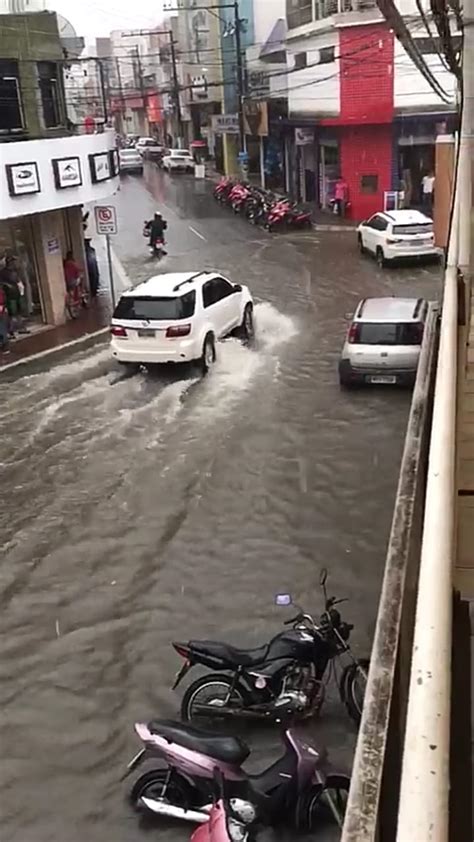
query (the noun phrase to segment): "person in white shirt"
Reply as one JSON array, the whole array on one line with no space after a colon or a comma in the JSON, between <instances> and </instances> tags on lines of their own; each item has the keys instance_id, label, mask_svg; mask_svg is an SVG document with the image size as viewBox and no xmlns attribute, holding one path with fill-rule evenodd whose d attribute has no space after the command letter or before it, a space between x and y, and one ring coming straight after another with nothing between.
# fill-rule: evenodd
<instances>
[{"instance_id":1,"label":"person in white shirt","mask_svg":"<svg viewBox=\"0 0 474 842\"><path fill-rule=\"evenodd\" d=\"M423 208L427 214L431 215L433 208L434 187L435 179L433 171L431 170L422 178L422 204Z\"/></svg>"}]
</instances>

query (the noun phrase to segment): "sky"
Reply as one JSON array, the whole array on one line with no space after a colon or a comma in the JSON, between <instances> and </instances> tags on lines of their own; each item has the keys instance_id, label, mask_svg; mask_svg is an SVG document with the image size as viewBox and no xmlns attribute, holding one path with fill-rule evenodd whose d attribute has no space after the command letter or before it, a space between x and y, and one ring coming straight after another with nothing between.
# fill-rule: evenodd
<instances>
[{"instance_id":1,"label":"sky","mask_svg":"<svg viewBox=\"0 0 474 842\"><path fill-rule=\"evenodd\" d=\"M69 20L74 27L78 36L84 36L90 43L97 37L107 36L112 29L125 29L146 28L158 24L162 17L162 0L97 0L47 0L46 7L59 13Z\"/></svg>"}]
</instances>

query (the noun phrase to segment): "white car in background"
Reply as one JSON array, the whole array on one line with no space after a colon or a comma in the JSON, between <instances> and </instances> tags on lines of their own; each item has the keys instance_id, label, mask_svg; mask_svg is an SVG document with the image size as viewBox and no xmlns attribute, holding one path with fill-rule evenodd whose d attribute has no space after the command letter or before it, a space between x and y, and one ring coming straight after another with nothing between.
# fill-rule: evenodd
<instances>
[{"instance_id":1,"label":"white car in background","mask_svg":"<svg viewBox=\"0 0 474 842\"><path fill-rule=\"evenodd\" d=\"M120 172L121 174L132 173L143 174L144 165L142 157L136 149L132 148L119 149L119 156Z\"/></svg>"},{"instance_id":2,"label":"white car in background","mask_svg":"<svg viewBox=\"0 0 474 842\"><path fill-rule=\"evenodd\" d=\"M149 364L199 362L203 373L207 372L216 359L217 341L236 331L244 339L251 340L254 334L253 319L253 299L247 286L233 283L217 272L183 272L158 275L123 293L114 311L111 326L111 348L113 357L122 365L133 367Z\"/></svg>"},{"instance_id":3,"label":"white car in background","mask_svg":"<svg viewBox=\"0 0 474 842\"><path fill-rule=\"evenodd\" d=\"M434 241L433 220L418 211L405 209L389 211L376 213L358 226L358 242L361 253L370 253L374 255L380 267L384 267L393 260L413 258L434 258L440 256L440 250L435 246Z\"/></svg>"},{"instance_id":4,"label":"white car in background","mask_svg":"<svg viewBox=\"0 0 474 842\"><path fill-rule=\"evenodd\" d=\"M163 158L162 167L169 172L182 171L190 171L194 172L195 164L193 157L190 151L185 149L171 149L166 152Z\"/></svg>"},{"instance_id":5,"label":"white car in background","mask_svg":"<svg viewBox=\"0 0 474 842\"><path fill-rule=\"evenodd\" d=\"M158 159L162 156L164 149L154 138L142 137L138 139L135 148L143 158Z\"/></svg>"}]
</instances>

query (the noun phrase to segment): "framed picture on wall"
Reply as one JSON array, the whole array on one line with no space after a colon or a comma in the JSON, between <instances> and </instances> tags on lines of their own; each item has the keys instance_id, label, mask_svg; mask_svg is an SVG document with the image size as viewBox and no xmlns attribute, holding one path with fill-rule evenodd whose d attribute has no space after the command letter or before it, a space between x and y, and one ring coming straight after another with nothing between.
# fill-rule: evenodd
<instances>
[{"instance_id":1,"label":"framed picture on wall","mask_svg":"<svg viewBox=\"0 0 474 842\"><path fill-rule=\"evenodd\" d=\"M10 196L17 196L37 193L41 191L38 167L36 162L28 162L26 163L18 163L6 165L6 173Z\"/></svg>"},{"instance_id":2,"label":"framed picture on wall","mask_svg":"<svg viewBox=\"0 0 474 842\"><path fill-rule=\"evenodd\" d=\"M111 178L111 160L108 152L89 154L89 162L92 182L94 183L102 182Z\"/></svg>"},{"instance_id":3,"label":"framed picture on wall","mask_svg":"<svg viewBox=\"0 0 474 842\"><path fill-rule=\"evenodd\" d=\"M56 188L59 189L64 189L72 187L77 187L82 185L82 176L80 160L78 157L64 157L66 158L53 159L52 162Z\"/></svg>"}]
</instances>

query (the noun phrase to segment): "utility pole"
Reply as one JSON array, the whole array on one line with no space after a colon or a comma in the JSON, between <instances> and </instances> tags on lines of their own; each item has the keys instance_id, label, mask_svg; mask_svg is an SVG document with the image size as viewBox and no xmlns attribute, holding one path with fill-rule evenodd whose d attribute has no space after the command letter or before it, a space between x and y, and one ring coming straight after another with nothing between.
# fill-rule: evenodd
<instances>
[{"instance_id":1,"label":"utility pole","mask_svg":"<svg viewBox=\"0 0 474 842\"><path fill-rule=\"evenodd\" d=\"M237 79L238 99L239 135L240 149L242 152L246 150L246 141L244 125L244 83L242 57L241 45L240 28L239 5L238 0L233 3L234 13L235 40L236 52Z\"/></svg>"},{"instance_id":2,"label":"utility pole","mask_svg":"<svg viewBox=\"0 0 474 842\"><path fill-rule=\"evenodd\" d=\"M183 125L180 101L180 93L179 80L177 70L176 54L175 49L175 44L172 30L168 30L168 34L170 39L170 54L172 66L173 82L174 96L179 135L178 140L178 147L181 148L183 143L184 134L183 129Z\"/></svg>"},{"instance_id":3,"label":"utility pole","mask_svg":"<svg viewBox=\"0 0 474 842\"><path fill-rule=\"evenodd\" d=\"M105 87L105 79L103 66L102 61L99 57L97 60L99 75L99 81L101 92L102 105L103 109L104 121L104 127L108 120L108 116L107 99Z\"/></svg>"},{"instance_id":4,"label":"utility pole","mask_svg":"<svg viewBox=\"0 0 474 842\"><path fill-rule=\"evenodd\" d=\"M121 129L124 135L126 133L125 129L126 127L126 106L124 96L119 58L116 55L115 59L115 63L118 83L121 106Z\"/></svg>"},{"instance_id":5,"label":"utility pole","mask_svg":"<svg viewBox=\"0 0 474 842\"><path fill-rule=\"evenodd\" d=\"M140 53L140 49L138 45L134 47L134 51L136 58L136 65L138 77L138 84L140 91L144 114L144 126L148 125L147 112L147 97L144 84L142 71L142 67Z\"/></svg>"}]
</instances>

